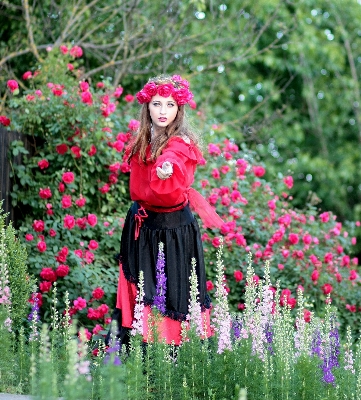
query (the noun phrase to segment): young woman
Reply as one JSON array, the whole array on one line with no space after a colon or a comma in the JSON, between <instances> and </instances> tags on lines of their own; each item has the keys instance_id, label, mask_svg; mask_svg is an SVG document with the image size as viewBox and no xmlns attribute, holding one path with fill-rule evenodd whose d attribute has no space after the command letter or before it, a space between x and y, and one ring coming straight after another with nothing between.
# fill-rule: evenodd
<instances>
[{"instance_id":1,"label":"young woman","mask_svg":"<svg viewBox=\"0 0 361 400\"><path fill-rule=\"evenodd\" d=\"M209 323L210 300L206 292L206 279L202 245L198 223L191 211L190 205L198 212L206 226L211 227L215 226L220 227L223 222L201 195L191 187L197 165L202 158L196 135L189 130L186 124L184 107L193 97L187 81L176 75L171 77L159 77L151 79L137 95L138 102L142 104L139 129L126 151L126 157L131 167L130 178L130 195L133 203L126 217L121 241L119 282L115 315L119 325L118 337L125 343L127 333L133 326L136 291L140 270L144 273L143 341L148 341L149 316L156 296L157 286L156 266L160 241L164 244L166 287L165 303L161 312L162 318L157 323L158 335L168 343L180 344L181 338L181 322L186 320L189 305L190 291L191 260L195 257L198 282L199 300L202 312L203 330L208 338L211 334Z\"/></svg>"}]
</instances>

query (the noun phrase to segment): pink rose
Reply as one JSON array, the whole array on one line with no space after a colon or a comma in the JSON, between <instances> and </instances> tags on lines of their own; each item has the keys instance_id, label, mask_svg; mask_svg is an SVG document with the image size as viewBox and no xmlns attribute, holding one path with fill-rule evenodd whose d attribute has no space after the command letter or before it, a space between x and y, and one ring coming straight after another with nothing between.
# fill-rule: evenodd
<instances>
[{"instance_id":1,"label":"pink rose","mask_svg":"<svg viewBox=\"0 0 361 400\"><path fill-rule=\"evenodd\" d=\"M102 82L98 82L96 85L97 88L104 88L105 84Z\"/></svg>"},{"instance_id":2,"label":"pink rose","mask_svg":"<svg viewBox=\"0 0 361 400\"><path fill-rule=\"evenodd\" d=\"M68 146L65 144L60 144L56 146L56 150L58 154L62 155L66 153L68 150Z\"/></svg>"},{"instance_id":3,"label":"pink rose","mask_svg":"<svg viewBox=\"0 0 361 400\"><path fill-rule=\"evenodd\" d=\"M264 167L260 166L253 166L253 172L256 177L262 177L265 173L266 172Z\"/></svg>"},{"instance_id":4,"label":"pink rose","mask_svg":"<svg viewBox=\"0 0 361 400\"><path fill-rule=\"evenodd\" d=\"M56 236L56 231L55 230L51 228L49 231L49 236L54 237Z\"/></svg>"},{"instance_id":5,"label":"pink rose","mask_svg":"<svg viewBox=\"0 0 361 400\"><path fill-rule=\"evenodd\" d=\"M329 221L329 213L327 212L323 212L325 213L320 214L320 217L321 221L325 223Z\"/></svg>"},{"instance_id":6,"label":"pink rose","mask_svg":"<svg viewBox=\"0 0 361 400\"><path fill-rule=\"evenodd\" d=\"M37 243L37 247L40 252L45 252L47 247L45 242L43 241L41 241Z\"/></svg>"},{"instance_id":7,"label":"pink rose","mask_svg":"<svg viewBox=\"0 0 361 400\"><path fill-rule=\"evenodd\" d=\"M73 64L69 63L68 62L67 67L69 71L73 71L74 69L74 68Z\"/></svg>"},{"instance_id":8,"label":"pink rose","mask_svg":"<svg viewBox=\"0 0 361 400\"><path fill-rule=\"evenodd\" d=\"M12 93L19 88L19 86L16 80L8 80L7 83L8 88L9 88Z\"/></svg>"},{"instance_id":9,"label":"pink rose","mask_svg":"<svg viewBox=\"0 0 361 400\"><path fill-rule=\"evenodd\" d=\"M299 242L299 238L297 234L293 233L290 233L288 238L289 242L293 245L297 244Z\"/></svg>"},{"instance_id":10,"label":"pink rose","mask_svg":"<svg viewBox=\"0 0 361 400\"><path fill-rule=\"evenodd\" d=\"M44 221L40 220L34 220L33 224L32 225L33 229L37 232L42 232L44 229Z\"/></svg>"},{"instance_id":11,"label":"pink rose","mask_svg":"<svg viewBox=\"0 0 361 400\"><path fill-rule=\"evenodd\" d=\"M319 274L318 270L315 269L312 273L311 276L311 280L315 282L316 281L319 279Z\"/></svg>"},{"instance_id":12,"label":"pink rose","mask_svg":"<svg viewBox=\"0 0 361 400\"><path fill-rule=\"evenodd\" d=\"M331 284L327 283L325 284L321 287L324 294L325 295L326 295L330 294L333 290L333 288Z\"/></svg>"},{"instance_id":13,"label":"pink rose","mask_svg":"<svg viewBox=\"0 0 361 400\"><path fill-rule=\"evenodd\" d=\"M70 229L74 228L75 224L75 220L74 216L68 214L64 217L63 224L66 229Z\"/></svg>"},{"instance_id":14,"label":"pink rose","mask_svg":"<svg viewBox=\"0 0 361 400\"><path fill-rule=\"evenodd\" d=\"M11 120L5 116L0 116L0 124L4 126L9 126L11 122Z\"/></svg>"},{"instance_id":15,"label":"pink rose","mask_svg":"<svg viewBox=\"0 0 361 400\"><path fill-rule=\"evenodd\" d=\"M105 317L103 316L109 312L109 306L105 305L107 304L102 304L98 307L97 312L98 310L101 315L101 317Z\"/></svg>"},{"instance_id":16,"label":"pink rose","mask_svg":"<svg viewBox=\"0 0 361 400\"><path fill-rule=\"evenodd\" d=\"M293 177L291 176L287 176L283 178L283 181L285 185L286 185L288 189L291 189L293 186Z\"/></svg>"},{"instance_id":17,"label":"pink rose","mask_svg":"<svg viewBox=\"0 0 361 400\"><path fill-rule=\"evenodd\" d=\"M158 86L157 89L157 93L161 96L166 98L172 95L174 91L174 88L172 84L168 83L167 84L163 84Z\"/></svg>"},{"instance_id":18,"label":"pink rose","mask_svg":"<svg viewBox=\"0 0 361 400\"><path fill-rule=\"evenodd\" d=\"M32 76L32 72L30 71L25 72L22 76L23 80L27 80L31 78Z\"/></svg>"},{"instance_id":19,"label":"pink rose","mask_svg":"<svg viewBox=\"0 0 361 400\"><path fill-rule=\"evenodd\" d=\"M85 104L92 105L93 103L92 95L91 93L87 91L88 92L82 92L81 95L81 101Z\"/></svg>"},{"instance_id":20,"label":"pink rose","mask_svg":"<svg viewBox=\"0 0 361 400\"><path fill-rule=\"evenodd\" d=\"M67 265L59 265L55 272L58 277L64 277L68 275L69 273L69 266Z\"/></svg>"},{"instance_id":21,"label":"pink rose","mask_svg":"<svg viewBox=\"0 0 361 400\"><path fill-rule=\"evenodd\" d=\"M93 262L95 257L93 253L87 250L85 250L85 253L84 258L86 262L87 263L89 264Z\"/></svg>"},{"instance_id":22,"label":"pink rose","mask_svg":"<svg viewBox=\"0 0 361 400\"><path fill-rule=\"evenodd\" d=\"M62 193L65 191L65 186L61 181L58 186L58 190L61 194Z\"/></svg>"},{"instance_id":23,"label":"pink rose","mask_svg":"<svg viewBox=\"0 0 361 400\"><path fill-rule=\"evenodd\" d=\"M77 299L73 301L74 308L79 311L83 309L87 306L87 303L85 299L80 297L77 298Z\"/></svg>"},{"instance_id":24,"label":"pink rose","mask_svg":"<svg viewBox=\"0 0 361 400\"><path fill-rule=\"evenodd\" d=\"M130 94L127 94L124 98L125 101L129 103L134 101L134 96Z\"/></svg>"},{"instance_id":25,"label":"pink rose","mask_svg":"<svg viewBox=\"0 0 361 400\"><path fill-rule=\"evenodd\" d=\"M234 277L236 281L236 282L240 282L243 278L243 274L240 270L236 270L235 272L234 270Z\"/></svg>"},{"instance_id":26,"label":"pink rose","mask_svg":"<svg viewBox=\"0 0 361 400\"><path fill-rule=\"evenodd\" d=\"M82 258L83 258L83 251L81 249L78 249L74 250L74 253L77 257Z\"/></svg>"},{"instance_id":27,"label":"pink rose","mask_svg":"<svg viewBox=\"0 0 361 400\"><path fill-rule=\"evenodd\" d=\"M93 298L99 300L103 297L105 293L103 289L99 287L97 287L97 288L93 290L92 294Z\"/></svg>"},{"instance_id":28,"label":"pink rose","mask_svg":"<svg viewBox=\"0 0 361 400\"><path fill-rule=\"evenodd\" d=\"M97 310L94 310L91 306L88 310L87 317L88 318L92 320L94 320L98 319L102 317L101 313Z\"/></svg>"},{"instance_id":29,"label":"pink rose","mask_svg":"<svg viewBox=\"0 0 361 400\"><path fill-rule=\"evenodd\" d=\"M124 148L124 142L119 140L118 140L114 142L112 147L118 152L121 152Z\"/></svg>"},{"instance_id":30,"label":"pink rose","mask_svg":"<svg viewBox=\"0 0 361 400\"><path fill-rule=\"evenodd\" d=\"M130 130L136 132L140 125L140 122L137 120L132 119L132 121L131 119L128 125L128 127Z\"/></svg>"},{"instance_id":31,"label":"pink rose","mask_svg":"<svg viewBox=\"0 0 361 400\"><path fill-rule=\"evenodd\" d=\"M67 46L63 45L62 44L59 48L62 53L62 54L66 55L67 54L69 50L68 50Z\"/></svg>"},{"instance_id":32,"label":"pink rose","mask_svg":"<svg viewBox=\"0 0 361 400\"><path fill-rule=\"evenodd\" d=\"M41 159L43 160L38 161L38 165L41 170L45 169L49 167L49 162L45 159Z\"/></svg>"},{"instance_id":33,"label":"pink rose","mask_svg":"<svg viewBox=\"0 0 361 400\"><path fill-rule=\"evenodd\" d=\"M72 202L71 195L63 195L61 202L62 206L62 208L68 208L72 206Z\"/></svg>"},{"instance_id":34,"label":"pink rose","mask_svg":"<svg viewBox=\"0 0 361 400\"><path fill-rule=\"evenodd\" d=\"M216 168L213 169L211 174L214 179L220 179L220 173L218 169Z\"/></svg>"},{"instance_id":35,"label":"pink rose","mask_svg":"<svg viewBox=\"0 0 361 400\"><path fill-rule=\"evenodd\" d=\"M195 109L197 108L197 104L196 103L192 98L188 103L191 109Z\"/></svg>"},{"instance_id":36,"label":"pink rose","mask_svg":"<svg viewBox=\"0 0 361 400\"><path fill-rule=\"evenodd\" d=\"M90 226L94 227L97 223L97 216L94 214L88 214L88 215L87 219Z\"/></svg>"},{"instance_id":37,"label":"pink rose","mask_svg":"<svg viewBox=\"0 0 361 400\"><path fill-rule=\"evenodd\" d=\"M355 280L357 278L357 274L356 270L350 270L349 278L347 279L351 280Z\"/></svg>"},{"instance_id":38,"label":"pink rose","mask_svg":"<svg viewBox=\"0 0 361 400\"><path fill-rule=\"evenodd\" d=\"M122 173L126 173L130 172L131 168L129 164L127 162L123 162L120 167L120 169Z\"/></svg>"},{"instance_id":39,"label":"pink rose","mask_svg":"<svg viewBox=\"0 0 361 400\"><path fill-rule=\"evenodd\" d=\"M89 249L92 250L96 250L99 246L98 242L94 240L90 240L88 246Z\"/></svg>"},{"instance_id":40,"label":"pink rose","mask_svg":"<svg viewBox=\"0 0 361 400\"><path fill-rule=\"evenodd\" d=\"M51 268L43 268L41 272L40 273L40 277L45 280L51 282L55 282L57 278L57 277L53 269Z\"/></svg>"},{"instance_id":41,"label":"pink rose","mask_svg":"<svg viewBox=\"0 0 361 400\"><path fill-rule=\"evenodd\" d=\"M83 51L81 47L77 46L73 46L75 47L72 47L70 51L70 55L75 58L79 58L83 55Z\"/></svg>"},{"instance_id":42,"label":"pink rose","mask_svg":"<svg viewBox=\"0 0 361 400\"><path fill-rule=\"evenodd\" d=\"M216 248L218 248L220 245L220 239L218 237L214 237L216 238L213 238L212 243L212 245Z\"/></svg>"},{"instance_id":43,"label":"pink rose","mask_svg":"<svg viewBox=\"0 0 361 400\"><path fill-rule=\"evenodd\" d=\"M31 234L27 234L26 233L25 238L27 241L32 241L34 238L35 237Z\"/></svg>"},{"instance_id":44,"label":"pink rose","mask_svg":"<svg viewBox=\"0 0 361 400\"><path fill-rule=\"evenodd\" d=\"M51 89L54 96L55 96L59 97L63 95L63 91L64 87L65 86L57 84Z\"/></svg>"},{"instance_id":45,"label":"pink rose","mask_svg":"<svg viewBox=\"0 0 361 400\"><path fill-rule=\"evenodd\" d=\"M77 218L76 220L76 224L79 228L83 230L84 229L86 228L87 222L87 218L85 217L81 218Z\"/></svg>"},{"instance_id":46,"label":"pink rose","mask_svg":"<svg viewBox=\"0 0 361 400\"><path fill-rule=\"evenodd\" d=\"M78 207L83 207L86 203L86 199L83 197L80 198L75 201L75 202Z\"/></svg>"},{"instance_id":47,"label":"pink rose","mask_svg":"<svg viewBox=\"0 0 361 400\"><path fill-rule=\"evenodd\" d=\"M113 94L113 96L117 98L121 96L123 92L123 88L120 86L118 86L115 90Z\"/></svg>"},{"instance_id":48,"label":"pink rose","mask_svg":"<svg viewBox=\"0 0 361 400\"><path fill-rule=\"evenodd\" d=\"M215 144L211 143L209 144L208 145L208 153L213 156L219 156L221 154L221 150L218 144Z\"/></svg>"},{"instance_id":49,"label":"pink rose","mask_svg":"<svg viewBox=\"0 0 361 400\"><path fill-rule=\"evenodd\" d=\"M206 290L209 291L213 290L214 289L214 285L212 281L208 280L206 283Z\"/></svg>"},{"instance_id":50,"label":"pink rose","mask_svg":"<svg viewBox=\"0 0 361 400\"><path fill-rule=\"evenodd\" d=\"M79 86L82 92L84 92L88 91L89 87L89 86L88 82L84 81L83 81L79 83Z\"/></svg>"},{"instance_id":51,"label":"pink rose","mask_svg":"<svg viewBox=\"0 0 361 400\"><path fill-rule=\"evenodd\" d=\"M39 197L43 199L48 199L52 197L52 193L50 188L44 188L46 189L41 188L39 191Z\"/></svg>"},{"instance_id":52,"label":"pink rose","mask_svg":"<svg viewBox=\"0 0 361 400\"><path fill-rule=\"evenodd\" d=\"M64 174L63 172L62 178L63 182L67 184L69 184L73 182L74 180L74 176L73 172L65 172Z\"/></svg>"}]
</instances>

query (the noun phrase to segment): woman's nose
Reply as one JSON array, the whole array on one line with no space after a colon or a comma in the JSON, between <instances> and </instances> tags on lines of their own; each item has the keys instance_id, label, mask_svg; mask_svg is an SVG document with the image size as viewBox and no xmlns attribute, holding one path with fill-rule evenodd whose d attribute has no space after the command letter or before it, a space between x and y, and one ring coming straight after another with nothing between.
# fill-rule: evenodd
<instances>
[{"instance_id":1,"label":"woman's nose","mask_svg":"<svg viewBox=\"0 0 361 400\"><path fill-rule=\"evenodd\" d=\"M166 114L166 106L161 106L160 113L162 114Z\"/></svg>"}]
</instances>

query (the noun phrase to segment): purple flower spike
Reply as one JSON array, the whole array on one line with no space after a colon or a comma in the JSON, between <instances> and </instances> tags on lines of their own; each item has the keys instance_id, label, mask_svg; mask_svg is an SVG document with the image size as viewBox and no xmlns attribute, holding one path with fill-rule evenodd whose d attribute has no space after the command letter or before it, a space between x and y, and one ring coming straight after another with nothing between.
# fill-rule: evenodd
<instances>
[{"instance_id":1,"label":"purple flower spike","mask_svg":"<svg viewBox=\"0 0 361 400\"><path fill-rule=\"evenodd\" d=\"M165 268L164 246L163 243L160 243L156 268L156 279L157 281L156 294L154 297L154 301L153 303L161 313L165 313L166 309L166 283L167 279L164 268Z\"/></svg>"}]
</instances>

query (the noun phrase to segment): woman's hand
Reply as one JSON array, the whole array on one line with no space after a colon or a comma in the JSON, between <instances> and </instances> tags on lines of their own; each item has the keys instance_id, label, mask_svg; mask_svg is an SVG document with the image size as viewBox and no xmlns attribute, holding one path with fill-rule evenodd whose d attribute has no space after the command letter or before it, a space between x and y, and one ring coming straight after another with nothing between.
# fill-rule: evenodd
<instances>
[{"instance_id":1,"label":"woman's hand","mask_svg":"<svg viewBox=\"0 0 361 400\"><path fill-rule=\"evenodd\" d=\"M163 180L167 179L171 177L173 172L173 164L167 161L162 164L162 168L158 167L156 169L158 178L162 179Z\"/></svg>"}]
</instances>

